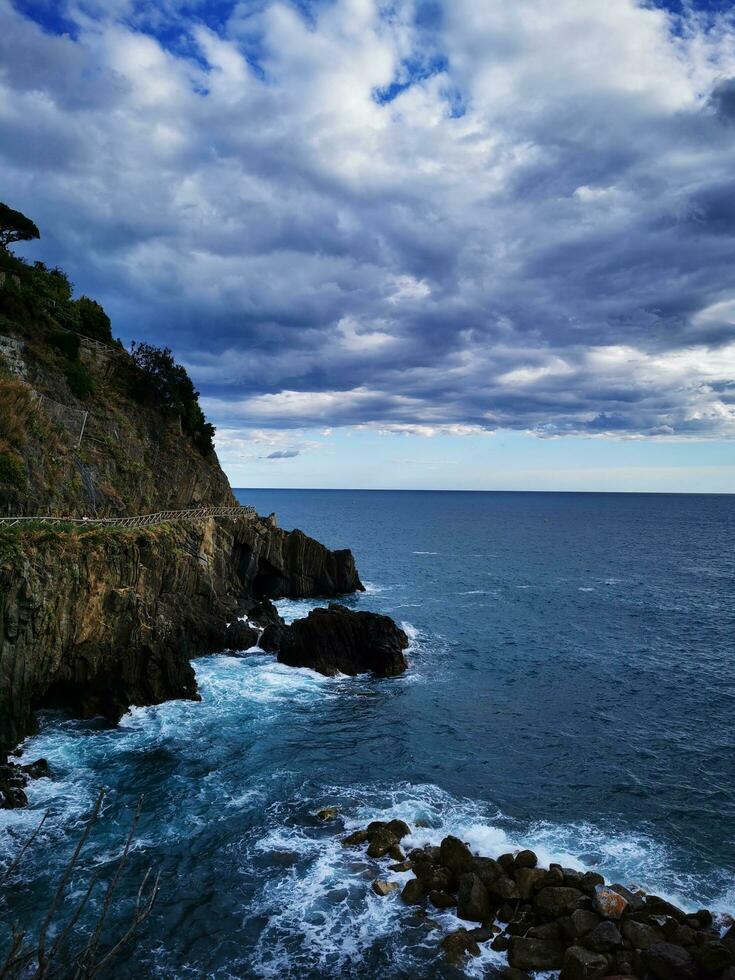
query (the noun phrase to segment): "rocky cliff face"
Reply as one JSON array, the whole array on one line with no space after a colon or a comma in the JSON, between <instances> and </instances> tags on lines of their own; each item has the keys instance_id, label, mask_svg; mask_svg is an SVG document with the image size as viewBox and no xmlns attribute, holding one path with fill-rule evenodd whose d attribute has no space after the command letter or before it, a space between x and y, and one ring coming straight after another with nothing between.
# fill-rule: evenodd
<instances>
[{"instance_id":1,"label":"rocky cliff face","mask_svg":"<svg viewBox=\"0 0 735 980\"><path fill-rule=\"evenodd\" d=\"M280 531L271 520L209 520L194 524L164 525L144 530L33 531L0 536L0 584L0 751L7 751L34 728L34 709L45 706L63 706L82 716L101 714L116 721L131 704L151 704L174 698L198 697L189 657L225 648L227 625L257 598L331 596L362 588L350 551L332 552L299 531Z\"/></svg>"}]
</instances>

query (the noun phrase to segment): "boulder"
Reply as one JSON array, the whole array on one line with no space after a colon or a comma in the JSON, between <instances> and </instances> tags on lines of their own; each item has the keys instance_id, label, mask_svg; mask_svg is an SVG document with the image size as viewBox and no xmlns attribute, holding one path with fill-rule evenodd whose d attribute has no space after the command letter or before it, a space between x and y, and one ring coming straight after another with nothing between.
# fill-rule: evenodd
<instances>
[{"instance_id":1,"label":"boulder","mask_svg":"<svg viewBox=\"0 0 735 980\"><path fill-rule=\"evenodd\" d=\"M557 970L561 968L563 963L563 948L561 944L556 942L518 936L513 936L510 940L508 956L510 966L517 969L526 970Z\"/></svg>"},{"instance_id":2,"label":"boulder","mask_svg":"<svg viewBox=\"0 0 735 980\"><path fill-rule=\"evenodd\" d=\"M440 847L439 863L458 876L475 871L475 860L468 846L457 838L452 836L448 836L442 840Z\"/></svg>"},{"instance_id":3,"label":"boulder","mask_svg":"<svg viewBox=\"0 0 735 980\"><path fill-rule=\"evenodd\" d=\"M460 929L455 932L449 934L442 941L441 946L450 962L458 964L468 955L475 957L480 956L480 949L474 937L465 929Z\"/></svg>"},{"instance_id":4,"label":"boulder","mask_svg":"<svg viewBox=\"0 0 735 980\"><path fill-rule=\"evenodd\" d=\"M335 602L327 607L312 610L306 618L298 620L280 630L278 657L279 662L296 667L306 667L328 676L333 676L340 673L352 676L370 672L383 677L398 676L408 668L403 652L408 645L407 635L388 617L369 612L353 611Z\"/></svg>"},{"instance_id":5,"label":"boulder","mask_svg":"<svg viewBox=\"0 0 735 980\"><path fill-rule=\"evenodd\" d=\"M225 649L233 651L245 651L256 645L258 642L259 635L257 631L246 623L240 620L230 623L225 632L224 645Z\"/></svg>"},{"instance_id":6,"label":"boulder","mask_svg":"<svg viewBox=\"0 0 735 980\"><path fill-rule=\"evenodd\" d=\"M459 880L458 908L457 913L459 918L471 921L484 922L492 918L492 908L486 887L477 875L473 873L468 873L461 876Z\"/></svg>"},{"instance_id":7,"label":"boulder","mask_svg":"<svg viewBox=\"0 0 735 980\"><path fill-rule=\"evenodd\" d=\"M712 940L693 950L694 959L704 972L711 975L718 975L727 968L734 964L735 958L732 951L720 941Z\"/></svg>"},{"instance_id":8,"label":"boulder","mask_svg":"<svg viewBox=\"0 0 735 980\"><path fill-rule=\"evenodd\" d=\"M31 763L19 766L20 770L30 779L45 778L51 778L52 774L48 763L46 759L41 758Z\"/></svg>"},{"instance_id":9,"label":"boulder","mask_svg":"<svg viewBox=\"0 0 735 980\"><path fill-rule=\"evenodd\" d=\"M399 884L395 882L381 881L374 881L371 886L374 893L381 897L385 897L399 890L400 888Z\"/></svg>"},{"instance_id":10,"label":"boulder","mask_svg":"<svg viewBox=\"0 0 735 980\"><path fill-rule=\"evenodd\" d=\"M614 950L622 944L623 940L621 933L615 924L609 920L604 920L594 927L588 934L583 937L583 945L594 952L601 953L609 952Z\"/></svg>"},{"instance_id":11,"label":"boulder","mask_svg":"<svg viewBox=\"0 0 735 980\"><path fill-rule=\"evenodd\" d=\"M696 980L698 973L697 967L691 953L681 947L665 942L652 944L643 954L644 961L652 976L660 980Z\"/></svg>"},{"instance_id":12,"label":"boulder","mask_svg":"<svg viewBox=\"0 0 735 980\"><path fill-rule=\"evenodd\" d=\"M369 839L369 833L365 830L357 830L341 840L341 844L343 848L360 846L363 844L367 843Z\"/></svg>"},{"instance_id":13,"label":"boulder","mask_svg":"<svg viewBox=\"0 0 735 980\"><path fill-rule=\"evenodd\" d=\"M404 887L401 896L402 900L407 904L422 904L427 894L427 889L424 883L417 878L413 878L408 881Z\"/></svg>"},{"instance_id":14,"label":"boulder","mask_svg":"<svg viewBox=\"0 0 735 980\"><path fill-rule=\"evenodd\" d=\"M619 920L627 908L628 904L626 899L613 889L599 883L595 888L593 901L595 910L602 918L613 920Z\"/></svg>"},{"instance_id":15,"label":"boulder","mask_svg":"<svg viewBox=\"0 0 735 980\"><path fill-rule=\"evenodd\" d=\"M535 895L534 904L539 913L546 919L555 919L568 914L575 910L579 902L583 897L583 893L577 889L573 888L553 886L555 887L544 887Z\"/></svg>"},{"instance_id":16,"label":"boulder","mask_svg":"<svg viewBox=\"0 0 735 980\"><path fill-rule=\"evenodd\" d=\"M324 822L329 822L335 820L338 816L340 812L340 807L327 807L318 811L316 815L318 819Z\"/></svg>"},{"instance_id":17,"label":"boulder","mask_svg":"<svg viewBox=\"0 0 735 980\"><path fill-rule=\"evenodd\" d=\"M595 980L607 976L609 963L607 959L603 954L592 952L580 946L572 946L567 949L564 957L560 980Z\"/></svg>"},{"instance_id":18,"label":"boulder","mask_svg":"<svg viewBox=\"0 0 735 980\"><path fill-rule=\"evenodd\" d=\"M454 908L457 903L454 897L450 894L448 892L436 890L432 890L429 894L429 900L434 907L443 910ZM459 917L466 918L465 916L461 916Z\"/></svg>"},{"instance_id":19,"label":"boulder","mask_svg":"<svg viewBox=\"0 0 735 980\"><path fill-rule=\"evenodd\" d=\"M556 941L560 941L563 934L560 929L559 923L564 920L558 920L539 925L535 925L528 929L526 935L531 938L535 938Z\"/></svg>"},{"instance_id":20,"label":"boulder","mask_svg":"<svg viewBox=\"0 0 735 980\"><path fill-rule=\"evenodd\" d=\"M367 851L367 855L372 858L381 858L387 855L398 843L396 838L388 829L383 828L369 835L369 845Z\"/></svg>"},{"instance_id":21,"label":"boulder","mask_svg":"<svg viewBox=\"0 0 735 980\"><path fill-rule=\"evenodd\" d=\"M525 849L527 850L521 850L515 857L514 865L515 869L531 869L536 868L538 861L537 855L533 851Z\"/></svg>"},{"instance_id":22,"label":"boulder","mask_svg":"<svg viewBox=\"0 0 735 980\"><path fill-rule=\"evenodd\" d=\"M526 900L530 899L535 892L543 886L545 875L545 871L538 868L522 867L515 872L515 880L518 887L519 895L521 899Z\"/></svg>"},{"instance_id":23,"label":"boulder","mask_svg":"<svg viewBox=\"0 0 735 980\"><path fill-rule=\"evenodd\" d=\"M630 918L626 918L622 923L621 927L622 935L628 942L633 949L640 950L645 950L654 944L663 941L663 936L661 932L647 923L642 923Z\"/></svg>"},{"instance_id":24,"label":"boulder","mask_svg":"<svg viewBox=\"0 0 735 980\"><path fill-rule=\"evenodd\" d=\"M399 873L404 873L413 870L413 863L409 861L404 861L402 862L389 865L388 871Z\"/></svg>"},{"instance_id":25,"label":"boulder","mask_svg":"<svg viewBox=\"0 0 735 980\"><path fill-rule=\"evenodd\" d=\"M499 902L507 902L519 900L520 896L519 887L513 879L503 874L491 881L486 883L486 887L491 898Z\"/></svg>"}]
</instances>

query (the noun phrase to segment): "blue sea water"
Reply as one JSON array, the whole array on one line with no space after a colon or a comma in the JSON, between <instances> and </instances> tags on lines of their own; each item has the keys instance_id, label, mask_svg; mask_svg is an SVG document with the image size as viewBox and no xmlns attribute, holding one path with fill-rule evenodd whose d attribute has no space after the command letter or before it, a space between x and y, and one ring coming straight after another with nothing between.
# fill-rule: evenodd
<instances>
[{"instance_id":1,"label":"blue sea water","mask_svg":"<svg viewBox=\"0 0 735 980\"><path fill-rule=\"evenodd\" d=\"M237 492L240 498L335 547L352 547L368 592L345 600L350 606L385 612L404 624L411 638L409 673L395 680L335 678L283 667L259 651L204 657L195 663L202 701L133 709L116 728L45 714L40 733L24 745L25 758L47 757L56 777L32 784L30 809L0 814L0 857L50 809L50 817L7 896L16 919L33 923L101 785L108 788L104 811L73 884L78 889L92 868L108 874L138 796L145 793L144 810L116 921L123 923L142 871L151 864L163 872L161 896L136 945L115 961L114 977L461 977L437 955L441 931L457 924L450 913L432 915L439 931L394 897L379 900L368 887L379 864L339 846L338 834L377 818L399 816L415 826L416 844L455 833L489 855L525 844L543 857L655 890L687 906L735 910L735 682L735 496L257 490ZM342 808L337 825L322 825L314 814L328 804ZM279 602L287 619L302 615L317 602ZM486 953L467 970L481 977L495 954Z\"/></svg>"}]
</instances>

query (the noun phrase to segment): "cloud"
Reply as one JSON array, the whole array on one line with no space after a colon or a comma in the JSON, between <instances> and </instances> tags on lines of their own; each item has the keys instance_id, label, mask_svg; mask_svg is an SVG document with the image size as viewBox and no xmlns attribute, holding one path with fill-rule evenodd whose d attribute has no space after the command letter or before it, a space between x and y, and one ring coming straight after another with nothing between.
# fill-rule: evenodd
<instances>
[{"instance_id":1,"label":"cloud","mask_svg":"<svg viewBox=\"0 0 735 980\"><path fill-rule=\"evenodd\" d=\"M388 432L453 433L518 429L545 437L575 434L621 437L728 438L735 436L735 298L732 160L735 147L735 24L731 15L675 14L649 4L527 0L515 2L335 0L305 3L96 0L18 6L0 0L0 165L4 199L32 215L45 237L25 253L64 265L83 291L98 296L112 312L117 333L171 345L190 370L220 431L296 431L309 426L366 426ZM228 452L254 452L234 436L217 441Z\"/></svg>"},{"instance_id":2,"label":"cloud","mask_svg":"<svg viewBox=\"0 0 735 980\"><path fill-rule=\"evenodd\" d=\"M276 451L269 454L264 458L271 460L275 460L292 459L297 457L301 454L299 450L286 450L282 451Z\"/></svg>"}]
</instances>

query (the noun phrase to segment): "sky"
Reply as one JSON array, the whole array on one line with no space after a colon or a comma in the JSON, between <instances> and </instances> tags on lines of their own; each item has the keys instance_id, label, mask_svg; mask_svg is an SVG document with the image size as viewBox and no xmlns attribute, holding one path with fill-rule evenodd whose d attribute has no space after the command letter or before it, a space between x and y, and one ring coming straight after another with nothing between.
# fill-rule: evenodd
<instances>
[{"instance_id":1,"label":"sky","mask_svg":"<svg viewBox=\"0 0 735 980\"><path fill-rule=\"evenodd\" d=\"M81 293L98 298L112 316L115 336L170 346L191 373L216 432L219 457L234 486L735 492L735 16L730 2L601 0L130 0L0 0L0 198L37 221L43 240L21 247L22 254L64 267Z\"/></svg>"}]
</instances>

